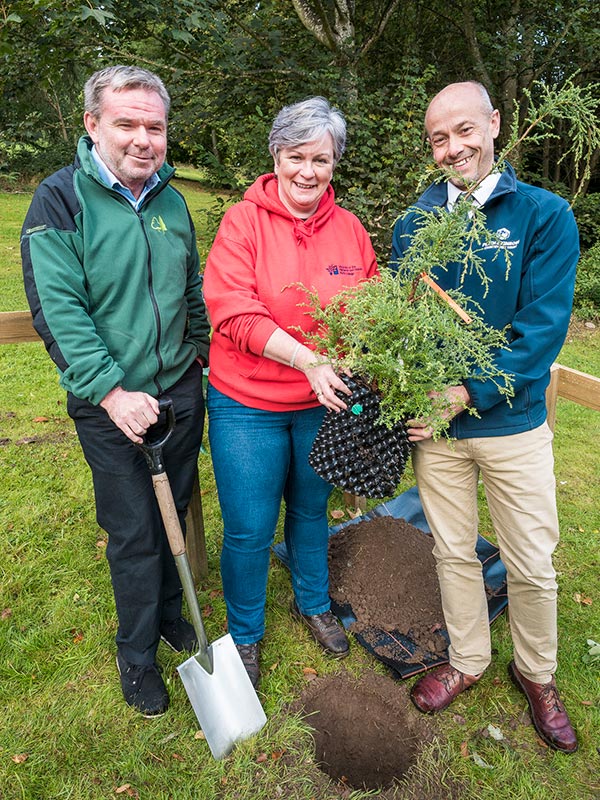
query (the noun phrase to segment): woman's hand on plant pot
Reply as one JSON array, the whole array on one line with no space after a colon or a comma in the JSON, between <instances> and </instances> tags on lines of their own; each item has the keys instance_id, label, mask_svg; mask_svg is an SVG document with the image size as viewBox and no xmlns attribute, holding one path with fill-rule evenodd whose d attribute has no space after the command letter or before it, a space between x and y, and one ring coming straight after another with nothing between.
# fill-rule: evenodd
<instances>
[{"instance_id":1,"label":"woman's hand on plant pot","mask_svg":"<svg viewBox=\"0 0 600 800\"><path fill-rule=\"evenodd\" d=\"M464 385L447 387L443 392L431 392L427 395L431 398L436 419L448 422L467 408L471 402L471 398ZM436 428L430 419L415 419L407 421L407 429L408 437L411 442L418 442L432 437Z\"/></svg>"},{"instance_id":2,"label":"woman's hand on plant pot","mask_svg":"<svg viewBox=\"0 0 600 800\"><path fill-rule=\"evenodd\" d=\"M307 365L302 368L319 402L328 409L338 412L347 408L346 403L337 396L336 391L339 391L351 397L352 393L338 376L329 362L317 363L313 361L312 363Z\"/></svg>"}]
</instances>

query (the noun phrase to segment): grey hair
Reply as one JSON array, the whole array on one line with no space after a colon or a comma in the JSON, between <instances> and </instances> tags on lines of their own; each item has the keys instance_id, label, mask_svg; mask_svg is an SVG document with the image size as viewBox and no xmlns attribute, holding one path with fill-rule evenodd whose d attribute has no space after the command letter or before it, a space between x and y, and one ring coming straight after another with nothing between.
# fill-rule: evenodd
<instances>
[{"instance_id":1,"label":"grey hair","mask_svg":"<svg viewBox=\"0 0 600 800\"><path fill-rule=\"evenodd\" d=\"M97 71L89 78L84 87L84 109L94 117L99 118L102 108L103 91L108 88L116 92L124 90L141 88L150 91L156 92L160 97L165 107L165 116L168 116L170 105L170 97L161 79L153 73L140 67L117 65Z\"/></svg>"},{"instance_id":2,"label":"grey hair","mask_svg":"<svg viewBox=\"0 0 600 800\"><path fill-rule=\"evenodd\" d=\"M473 80L465 82L471 85L479 91L481 102L481 110L486 114L490 114L494 111L494 107L487 89L481 82Z\"/></svg>"},{"instance_id":3,"label":"grey hair","mask_svg":"<svg viewBox=\"0 0 600 800\"><path fill-rule=\"evenodd\" d=\"M334 165L338 163L345 149L346 139L346 124L343 114L336 108L332 107L326 99L320 96L314 96L284 107L277 115L273 123L269 137L269 150L276 162L281 149L288 147L293 147L317 140L329 133L333 141Z\"/></svg>"}]
</instances>

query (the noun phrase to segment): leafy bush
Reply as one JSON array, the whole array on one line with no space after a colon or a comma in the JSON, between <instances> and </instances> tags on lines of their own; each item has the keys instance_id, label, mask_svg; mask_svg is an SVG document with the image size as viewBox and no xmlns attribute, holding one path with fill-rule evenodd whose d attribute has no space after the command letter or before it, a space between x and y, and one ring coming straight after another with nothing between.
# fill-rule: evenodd
<instances>
[{"instance_id":1,"label":"leafy bush","mask_svg":"<svg viewBox=\"0 0 600 800\"><path fill-rule=\"evenodd\" d=\"M579 230L582 250L587 250L600 241L600 193L592 193L576 199L573 208Z\"/></svg>"},{"instance_id":2,"label":"leafy bush","mask_svg":"<svg viewBox=\"0 0 600 800\"><path fill-rule=\"evenodd\" d=\"M584 319L588 319L600 316L600 240L581 256L578 267L574 299L574 312L577 317Z\"/></svg>"}]
</instances>

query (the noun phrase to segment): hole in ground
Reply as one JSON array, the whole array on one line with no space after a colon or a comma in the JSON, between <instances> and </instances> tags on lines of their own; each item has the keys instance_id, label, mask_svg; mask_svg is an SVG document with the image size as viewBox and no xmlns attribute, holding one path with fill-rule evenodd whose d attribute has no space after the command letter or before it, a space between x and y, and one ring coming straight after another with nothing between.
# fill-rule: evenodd
<instances>
[{"instance_id":1,"label":"hole in ground","mask_svg":"<svg viewBox=\"0 0 600 800\"><path fill-rule=\"evenodd\" d=\"M431 737L428 724L411 704L406 688L390 678L366 671L358 680L344 673L317 679L311 683L300 699L298 707L306 717L305 722L314 729L315 757L321 769L333 779L355 789L383 789L402 779L417 760L419 754Z\"/></svg>"}]
</instances>

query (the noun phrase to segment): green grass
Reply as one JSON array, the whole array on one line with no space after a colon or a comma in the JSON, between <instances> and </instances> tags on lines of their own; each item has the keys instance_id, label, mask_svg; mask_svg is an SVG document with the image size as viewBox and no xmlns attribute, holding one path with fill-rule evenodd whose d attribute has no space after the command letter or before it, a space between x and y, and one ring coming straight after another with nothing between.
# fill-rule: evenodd
<instances>
[{"instance_id":1,"label":"green grass","mask_svg":"<svg viewBox=\"0 0 600 800\"><path fill-rule=\"evenodd\" d=\"M289 615L290 584L286 569L274 562L270 576L260 696L269 720L267 727L221 763L211 759L206 743L196 737L198 725L175 670L181 658L160 644L159 655L172 697L168 714L155 721L143 720L123 703L114 662L115 612L104 549L106 536L95 523L91 483L53 367L40 343L0 346L0 469L2 473L0 587L0 793L1 800L98 800L132 796L148 800L274 800L281 798L332 800L343 796L315 765L307 725L287 710L307 684L302 668L311 666L321 675L346 669L358 676L364 669L381 669L356 643L343 665L326 659ZM487 800L591 800L599 797L600 669L583 663L588 637L600 642L600 483L600 414L561 399L558 406L555 443L557 488L562 537L556 556L559 579L559 684L581 739L580 751L570 758L539 746L531 727L521 722L526 703L505 677L512 646L505 615L492 625L494 662L476 689L460 698L450 711L431 721L439 737L422 751L415 779L446 797L443 784L462 784L459 798ZM223 634L225 614L218 565L222 529L209 455L199 459L210 573L199 589L200 605L213 607L205 616L210 640ZM18 234L30 196L0 194L0 311L26 308L20 277ZM558 359L564 364L600 376L600 333L597 329L571 336ZM213 199L196 184L181 182L203 239L201 212ZM490 723L501 729L506 738L501 743L483 735ZM460 755L463 743L471 755L475 752L492 770ZM353 800L389 794L356 792L344 796ZM342 507L341 493L333 494L331 509ZM482 533L489 533L489 523L482 505ZM408 790L397 797L413 797Z\"/></svg>"}]
</instances>

